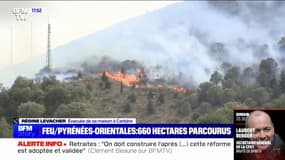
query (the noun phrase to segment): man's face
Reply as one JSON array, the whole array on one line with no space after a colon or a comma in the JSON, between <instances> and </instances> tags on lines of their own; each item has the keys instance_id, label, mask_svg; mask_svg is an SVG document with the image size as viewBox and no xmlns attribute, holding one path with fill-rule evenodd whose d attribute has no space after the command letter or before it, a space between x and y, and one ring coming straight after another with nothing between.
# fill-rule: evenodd
<instances>
[{"instance_id":1,"label":"man's face","mask_svg":"<svg viewBox=\"0 0 285 160\"><path fill-rule=\"evenodd\" d=\"M272 141L274 134L274 128L270 119L268 115L264 114L260 114L262 115L254 116L250 117L250 118L248 122L248 127L250 128L254 128L255 130L253 133L253 137L251 138L255 141L260 142L266 142L268 143L261 144L257 144L255 145L256 149L259 149L263 151L267 149L268 149L271 144L269 143Z\"/></svg>"}]
</instances>

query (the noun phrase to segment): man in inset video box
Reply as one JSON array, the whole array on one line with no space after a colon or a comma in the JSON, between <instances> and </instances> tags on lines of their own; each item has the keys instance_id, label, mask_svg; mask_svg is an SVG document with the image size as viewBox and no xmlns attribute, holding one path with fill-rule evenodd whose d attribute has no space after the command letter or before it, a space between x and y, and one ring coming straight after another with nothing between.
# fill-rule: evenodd
<instances>
[{"instance_id":1,"label":"man in inset video box","mask_svg":"<svg viewBox=\"0 0 285 160\"><path fill-rule=\"evenodd\" d=\"M254 146L254 149L259 152L253 153L244 153L242 156L242 160L285 160L285 146L283 141L281 138L275 131L274 125L271 118L269 114L264 111L260 110L255 110L251 112L250 112L249 116L246 118L245 123L245 128L247 128L251 130L251 136L250 140Z\"/></svg>"}]
</instances>

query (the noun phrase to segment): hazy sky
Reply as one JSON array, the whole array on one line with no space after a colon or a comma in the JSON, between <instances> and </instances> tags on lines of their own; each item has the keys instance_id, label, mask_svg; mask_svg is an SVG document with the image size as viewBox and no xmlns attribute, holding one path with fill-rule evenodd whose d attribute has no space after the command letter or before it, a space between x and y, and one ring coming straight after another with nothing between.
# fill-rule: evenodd
<instances>
[{"instance_id":1,"label":"hazy sky","mask_svg":"<svg viewBox=\"0 0 285 160\"><path fill-rule=\"evenodd\" d=\"M106 27L135 16L141 15L146 13L173 3L176 3L177 1L126 1L77 1L66 2L46 1L42 2L28 1L24 2L20 1L0 1L0 69L1 69L9 65L16 64L34 56L46 53L47 47L47 24L51 23L51 47L54 48L67 43L71 41L95 32ZM24 21L17 20L16 16L13 12L15 8L23 8L28 10L27 14L22 14L26 20ZM40 8L42 13L32 13L30 8Z\"/></svg>"}]
</instances>

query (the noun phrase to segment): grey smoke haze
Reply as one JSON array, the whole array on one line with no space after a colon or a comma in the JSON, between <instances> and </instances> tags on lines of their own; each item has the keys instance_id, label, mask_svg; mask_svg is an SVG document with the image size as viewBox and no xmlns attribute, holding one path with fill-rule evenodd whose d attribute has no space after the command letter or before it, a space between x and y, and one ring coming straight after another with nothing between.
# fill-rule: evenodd
<instances>
[{"instance_id":1,"label":"grey smoke haze","mask_svg":"<svg viewBox=\"0 0 285 160\"><path fill-rule=\"evenodd\" d=\"M146 66L153 66L158 65L162 66L162 70L160 74L165 77L177 76L179 73L183 73L185 82L190 79L197 84L201 82L209 79L209 74L218 69L222 62L228 62L243 68L259 62L263 58L269 57L280 58L279 52L276 45L281 36L285 35L283 30L284 26L282 19L284 3L276 2L248 2L244 1L238 2L227 2L213 4L215 2L193 2L189 1L176 4L150 14L128 21L98 34L94 43L111 56L120 59L135 59L140 61ZM215 54L210 48L217 43L223 45L222 50L218 49ZM231 10L238 10L234 13L229 11ZM229 3L237 3L233 6ZM225 6L232 6L230 9Z\"/></svg>"},{"instance_id":2,"label":"grey smoke haze","mask_svg":"<svg viewBox=\"0 0 285 160\"><path fill-rule=\"evenodd\" d=\"M75 67L75 64L90 63L98 64L101 56L107 56L119 61L128 60L135 60L142 64L146 69L151 70L160 76L170 80L173 77L180 77L179 81L184 84L190 86L209 80L211 74L215 70L221 70L220 66L224 61L244 68L249 66L256 65L262 58L271 57L278 59L283 58L278 49L278 42L285 33L285 23L284 19L285 11L285 3L281 1L262 1L258 2L240 1L233 1L225 2L215 1L211 2L201 1L185 1L167 7L126 21L63 46L56 48L53 52L53 67ZM94 58L89 59L95 56L99 59Z\"/></svg>"}]
</instances>

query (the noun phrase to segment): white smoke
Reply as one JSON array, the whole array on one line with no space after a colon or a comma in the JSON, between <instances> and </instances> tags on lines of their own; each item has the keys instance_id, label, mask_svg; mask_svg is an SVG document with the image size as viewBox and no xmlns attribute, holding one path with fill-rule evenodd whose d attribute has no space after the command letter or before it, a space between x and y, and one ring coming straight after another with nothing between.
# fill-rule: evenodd
<instances>
[{"instance_id":1,"label":"white smoke","mask_svg":"<svg viewBox=\"0 0 285 160\"><path fill-rule=\"evenodd\" d=\"M279 16L285 11L273 3L253 2L236 2L238 5L232 5L232 10L236 10L236 12L229 12L229 9L222 9L220 4L212 5L206 2L185 1L152 13L125 22L102 32L94 35L94 44L109 56L119 60L130 59L135 59L150 67L158 65L163 68L158 72L163 76L168 77L175 77L183 72L184 82L186 83L191 81L197 84L203 81L209 80L210 75L214 70L218 70L223 61L242 67L247 67L257 63L263 58L270 57L281 58L276 46L278 39L284 35L282 28L285 27L284 23ZM217 43L221 43L224 47L226 52L215 55L209 49L211 45ZM277 7L277 13L271 13L275 11L274 7ZM267 24L265 21L276 23Z\"/></svg>"},{"instance_id":2,"label":"white smoke","mask_svg":"<svg viewBox=\"0 0 285 160\"><path fill-rule=\"evenodd\" d=\"M246 1L183 1L172 5L123 22L106 29L53 50L53 67L73 66L74 62L81 63L96 64L100 61L92 62L91 57L99 57L106 56L118 61L131 60L136 60L148 69L167 79L175 77L185 85L197 85L202 82L209 80L211 74L216 70L221 70L220 65L225 62L244 68L250 66L257 65L262 58L272 57L276 59L280 59L284 56L279 52L277 43L285 34L285 25L284 21L285 9L285 2L279 1L270 2L266 1L258 1L254 2Z\"/></svg>"}]
</instances>

